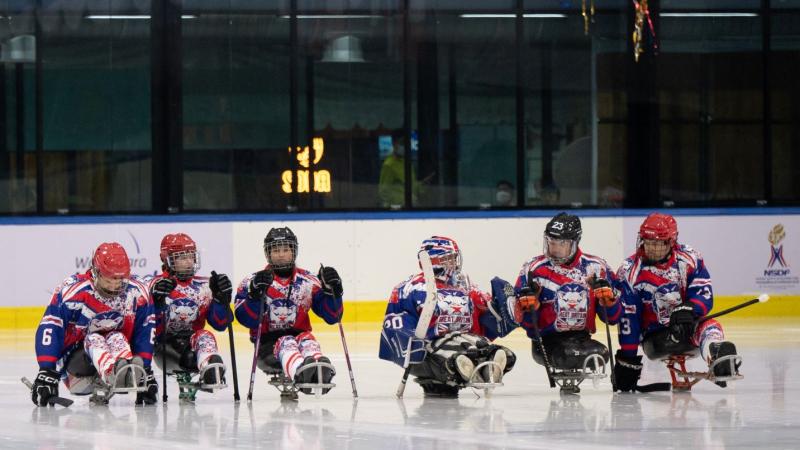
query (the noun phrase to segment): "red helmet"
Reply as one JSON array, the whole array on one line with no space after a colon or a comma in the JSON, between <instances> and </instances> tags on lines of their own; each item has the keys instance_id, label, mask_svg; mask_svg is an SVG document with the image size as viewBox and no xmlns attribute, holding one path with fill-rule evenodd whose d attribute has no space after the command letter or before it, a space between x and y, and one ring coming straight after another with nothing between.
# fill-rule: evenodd
<instances>
[{"instance_id":1,"label":"red helmet","mask_svg":"<svg viewBox=\"0 0 800 450\"><path fill-rule=\"evenodd\" d=\"M190 238L187 234L181 233L167 234L162 240L160 246L160 258L163 263L167 264L169 256L180 252L197 252L197 247L195 241Z\"/></svg>"},{"instance_id":2,"label":"red helmet","mask_svg":"<svg viewBox=\"0 0 800 450\"><path fill-rule=\"evenodd\" d=\"M670 241L673 243L677 241L678 232L677 223L672 215L657 213L650 213L640 226L639 235L639 240L653 240Z\"/></svg>"},{"instance_id":3,"label":"red helmet","mask_svg":"<svg viewBox=\"0 0 800 450\"><path fill-rule=\"evenodd\" d=\"M186 234L183 233L167 234L162 240L160 246L160 259L170 272L174 274L180 279L188 278L194 275L199 268L200 262L196 244L194 240ZM194 263L191 267L184 270L176 270L175 256L190 255L194 258Z\"/></svg>"},{"instance_id":4,"label":"red helmet","mask_svg":"<svg viewBox=\"0 0 800 450\"><path fill-rule=\"evenodd\" d=\"M92 270L95 277L99 275L105 278L129 278L131 272L130 265L130 261L124 248L119 243L113 242L111 243L103 243L98 246L94 253L92 261Z\"/></svg>"}]
</instances>

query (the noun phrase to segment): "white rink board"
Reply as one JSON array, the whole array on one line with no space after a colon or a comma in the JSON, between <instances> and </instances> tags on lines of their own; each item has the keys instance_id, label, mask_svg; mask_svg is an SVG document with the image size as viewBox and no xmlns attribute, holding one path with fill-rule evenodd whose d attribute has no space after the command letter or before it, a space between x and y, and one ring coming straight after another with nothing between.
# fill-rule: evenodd
<instances>
[{"instance_id":1,"label":"white rink board","mask_svg":"<svg viewBox=\"0 0 800 450\"><path fill-rule=\"evenodd\" d=\"M279 221L90 224L0 225L0 240L3 244L4 258L0 259L0 282L6 290L0 306L44 306L49 299L52 289L69 274L83 270L92 250L101 242L116 240L124 245L134 262L133 273L142 275L159 270L158 247L163 234L185 231L197 241L202 253L201 274L207 275L212 269L229 274L235 283L265 265L262 245L265 234L272 226L290 226L300 240L299 265L316 273L320 262L336 267L343 276L346 301L373 301L387 298L392 288L417 269L416 253L422 239L435 234L448 236L457 240L464 254L464 271L484 289L492 277L498 276L513 282L524 261L542 252L542 232L548 219L535 217L370 220L301 220ZM800 261L800 215L769 215L765 216L727 215L723 216L677 216L681 241L693 245L705 257L718 295L735 295L766 291L783 294L799 294L800 290L792 266ZM584 232L581 246L585 252L605 258L614 270L634 250L638 227L643 217L588 217L582 219ZM768 267L771 251L767 236L776 223L784 225L783 256L788 267ZM778 269L787 273L766 278L772 284L764 285L764 271Z\"/></svg>"},{"instance_id":2,"label":"white rink board","mask_svg":"<svg viewBox=\"0 0 800 450\"><path fill-rule=\"evenodd\" d=\"M492 219L454 219L290 222L276 223L234 223L234 245L238 251L234 273L241 274L252 272L264 264L264 256L259 245L269 226L289 226L298 235L300 242L298 264L316 273L320 262L336 267L343 277L346 300L374 300L387 299L394 286L419 269L416 255L422 240L433 235L442 235L455 239L463 252L464 269L473 282L488 290L490 279L497 275L513 283L525 261L542 252L542 231L549 218L496 218ZM585 251L608 259L616 264L622 260L621 235L621 220L616 218L586 218L584 222L584 235L581 245Z\"/></svg>"},{"instance_id":3,"label":"white rink board","mask_svg":"<svg viewBox=\"0 0 800 450\"><path fill-rule=\"evenodd\" d=\"M4 295L0 301L0 306L45 306L49 301L53 291L63 279L74 273L87 271L93 251L100 243L115 241L123 245L132 261L132 273L139 275L151 274L162 269L158 249L165 233L186 232L196 240L201 252L201 262L204 274L215 267L228 268L234 256L229 223L217 222L213 223L132 223L110 224L81 224L5 226L0 226L0 242L3 242L4 258L0 259L0 285L4 286Z\"/></svg>"}]
</instances>

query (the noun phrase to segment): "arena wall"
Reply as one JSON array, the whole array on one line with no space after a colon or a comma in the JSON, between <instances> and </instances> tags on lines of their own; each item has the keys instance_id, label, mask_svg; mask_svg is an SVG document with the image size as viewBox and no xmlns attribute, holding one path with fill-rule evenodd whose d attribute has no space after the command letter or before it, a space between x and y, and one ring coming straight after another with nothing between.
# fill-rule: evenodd
<instances>
[{"instance_id":1,"label":"arena wall","mask_svg":"<svg viewBox=\"0 0 800 450\"><path fill-rule=\"evenodd\" d=\"M132 261L133 273L142 275L160 270L158 247L163 234L183 231L194 237L201 249L202 275L214 270L227 273L235 283L265 265L262 242L269 227L290 226L300 239L299 265L316 273L320 263L338 268L345 286L345 322L380 322L390 289L417 269L416 254L421 239L436 234L456 238L464 254L464 271L480 286L486 288L494 275L514 282L524 261L542 252L542 231L553 211L519 211L511 212L474 212L254 215L204 216L163 216L80 218L9 218L0 223L0 235L5 257L0 260L0 282L5 294L0 301L0 328L33 328L37 324L54 288L66 275L87 269L93 249L101 242L116 241L125 246ZM800 271L795 265L800 263L800 210L787 209L729 210L693 210L671 211L679 221L680 241L694 246L704 257L714 282L715 311L765 292L773 298L769 303L737 312L737 316L800 316ZM582 251L605 258L614 270L635 249L637 228L648 211L617 210L618 216L608 211L577 211L583 222Z\"/></svg>"}]
</instances>

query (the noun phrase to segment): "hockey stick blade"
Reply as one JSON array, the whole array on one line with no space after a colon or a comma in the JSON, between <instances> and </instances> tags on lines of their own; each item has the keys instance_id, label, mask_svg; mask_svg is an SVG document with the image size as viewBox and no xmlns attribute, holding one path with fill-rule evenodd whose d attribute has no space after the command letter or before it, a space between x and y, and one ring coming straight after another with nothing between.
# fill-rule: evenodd
<instances>
[{"instance_id":1,"label":"hockey stick blade","mask_svg":"<svg viewBox=\"0 0 800 450\"><path fill-rule=\"evenodd\" d=\"M48 405L53 406L56 404L65 407L71 406L74 402L73 400L61 397L55 396L51 396L48 400ZM33 384L25 377L21 378L22 383L26 385L32 392L33 389Z\"/></svg>"},{"instance_id":2,"label":"hockey stick blade","mask_svg":"<svg viewBox=\"0 0 800 450\"><path fill-rule=\"evenodd\" d=\"M663 382L657 383L652 383L644 385L637 385L635 390L643 393L656 392L666 391L670 391L672 386L671 383Z\"/></svg>"},{"instance_id":3,"label":"hockey stick blade","mask_svg":"<svg viewBox=\"0 0 800 450\"><path fill-rule=\"evenodd\" d=\"M427 252L423 250L418 253L418 257L422 268L426 286L426 297L415 331L415 337L418 339L425 339L437 301L437 292L432 263ZM403 376L396 392L397 398L402 398L411 369L410 362L411 343L409 340L409 346L407 350L405 368Z\"/></svg>"},{"instance_id":4,"label":"hockey stick blade","mask_svg":"<svg viewBox=\"0 0 800 450\"><path fill-rule=\"evenodd\" d=\"M426 286L426 299L421 312L415 331L415 336L419 339L424 339L427 334L431 319L433 315L437 301L437 289L431 259L427 252L422 251L419 255Z\"/></svg>"}]
</instances>

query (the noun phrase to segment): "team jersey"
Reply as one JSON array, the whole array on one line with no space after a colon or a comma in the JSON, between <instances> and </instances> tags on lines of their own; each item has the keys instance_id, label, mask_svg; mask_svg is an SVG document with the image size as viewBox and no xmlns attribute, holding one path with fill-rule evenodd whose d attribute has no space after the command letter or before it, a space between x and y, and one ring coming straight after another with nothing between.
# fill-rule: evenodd
<instances>
[{"instance_id":1,"label":"team jersey","mask_svg":"<svg viewBox=\"0 0 800 450\"><path fill-rule=\"evenodd\" d=\"M686 303L692 306L696 315L700 317L707 315L713 306L713 296L711 279L702 257L698 252L686 245L676 245L666 261L654 264L645 264L640 251L625 260L618 270L617 277L630 287L633 295L623 301L624 310L620 328L620 343L623 351L629 354L635 354L643 335L667 326L673 309L677 306Z\"/></svg>"},{"instance_id":2,"label":"team jersey","mask_svg":"<svg viewBox=\"0 0 800 450\"><path fill-rule=\"evenodd\" d=\"M143 285L135 279L129 279L121 294L113 299L102 298L96 291L89 271L82 274L76 274L65 279L55 290L36 332L36 349L37 359L40 369L61 370L70 354L81 346L86 336L91 333L107 334L112 331L121 331L131 345L132 352L143 359L145 366L149 367L152 357L155 320L153 306Z\"/></svg>"},{"instance_id":3,"label":"team jersey","mask_svg":"<svg viewBox=\"0 0 800 450\"><path fill-rule=\"evenodd\" d=\"M267 290L264 318L259 335L284 330L289 334L293 331L311 331L309 315L309 309L329 324L334 324L340 321L343 313L343 298L329 294L324 291L318 278L306 270L296 267L290 277L281 277L275 274L273 282ZM255 339L258 326L258 313L262 299L250 297L248 287L255 273L244 278L238 288L236 296L235 317L241 324L250 329L251 341Z\"/></svg>"},{"instance_id":4,"label":"team jersey","mask_svg":"<svg viewBox=\"0 0 800 450\"><path fill-rule=\"evenodd\" d=\"M436 280L437 302L426 335L426 339L432 340L452 332L468 332L493 339L500 336L494 317L489 313L487 304L491 299L490 295L479 290L476 285L466 282L459 286L453 285ZM386 309L378 357L402 365L404 360L405 343L414 335L419 318L427 296L426 284L423 273L419 273L408 278L393 289Z\"/></svg>"},{"instance_id":5,"label":"team jersey","mask_svg":"<svg viewBox=\"0 0 800 450\"><path fill-rule=\"evenodd\" d=\"M207 277L194 276L190 279L185 281L176 280L176 287L165 300L163 309L156 308L156 337L160 339L164 329L164 315L167 314L167 331L169 335L190 333L204 328L207 321L216 331L224 331L233 318L230 308L213 301L208 279ZM142 281L146 286L149 294L157 281L170 276L167 272L156 276L145 276Z\"/></svg>"},{"instance_id":6,"label":"team jersey","mask_svg":"<svg viewBox=\"0 0 800 450\"><path fill-rule=\"evenodd\" d=\"M528 286L531 279L542 287L539 297L540 304L537 324L541 335L547 335L551 333L584 330L594 333L596 329L595 316L599 316L601 320L612 325L617 323L621 315L620 297L625 296L625 291L606 262L601 258L585 254L579 248L571 264L555 265L544 255L538 256L524 263L515 285L515 292L519 295L522 288ZM589 281L594 276L607 280L614 291L615 301L608 309L608 318L605 314L605 310L594 297ZM521 326L525 328L529 337L534 338L535 334L531 313L527 311L523 315Z\"/></svg>"}]
</instances>

